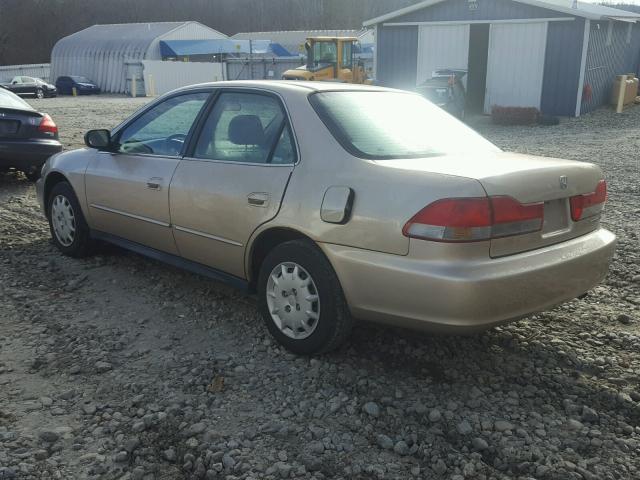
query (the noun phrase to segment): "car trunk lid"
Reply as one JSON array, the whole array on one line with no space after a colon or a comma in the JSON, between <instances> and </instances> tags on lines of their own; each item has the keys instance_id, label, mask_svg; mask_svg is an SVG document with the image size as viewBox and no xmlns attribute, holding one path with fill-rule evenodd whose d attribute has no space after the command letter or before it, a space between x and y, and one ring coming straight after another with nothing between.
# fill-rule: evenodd
<instances>
[{"instance_id":1,"label":"car trunk lid","mask_svg":"<svg viewBox=\"0 0 640 480\"><path fill-rule=\"evenodd\" d=\"M539 203L544 203L544 217L542 229L536 232L491 239L490 253L491 257L499 257L535 249L568 240L597 229L599 225L599 215L575 222L571 217L570 197L594 192L599 182L603 177L601 169L593 164L566 160L503 152L489 152L477 155L443 156L428 158L384 161L380 163L398 168L444 174L476 179L490 197L508 196L525 205Z\"/></svg>"},{"instance_id":2,"label":"car trunk lid","mask_svg":"<svg viewBox=\"0 0 640 480\"><path fill-rule=\"evenodd\" d=\"M48 138L40 134L38 127L42 119L42 115L35 111L13 109L0 107L0 138L5 139L16 139L37 138L41 137Z\"/></svg>"}]
</instances>

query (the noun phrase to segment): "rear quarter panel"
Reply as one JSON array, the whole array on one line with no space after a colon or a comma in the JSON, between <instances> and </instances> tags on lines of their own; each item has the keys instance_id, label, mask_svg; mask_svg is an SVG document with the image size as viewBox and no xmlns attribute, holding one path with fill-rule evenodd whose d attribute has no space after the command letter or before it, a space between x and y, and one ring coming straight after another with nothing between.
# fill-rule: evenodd
<instances>
[{"instance_id":1,"label":"rear quarter panel","mask_svg":"<svg viewBox=\"0 0 640 480\"><path fill-rule=\"evenodd\" d=\"M279 213L275 219L262 227L254 234L253 238L266 229L277 227L294 228L316 241L399 255L407 255L409 251L409 239L402 234L403 225L420 210L433 201L448 196L484 196L484 190L477 180L462 177L426 172L417 172L394 168L354 157L344 150L333 137L312 108L306 96L293 95L285 98L290 112L299 149L299 162L294 170ZM350 187L355 193L351 218L345 225L324 222L319 215L325 191L332 186Z\"/></svg>"}]
</instances>

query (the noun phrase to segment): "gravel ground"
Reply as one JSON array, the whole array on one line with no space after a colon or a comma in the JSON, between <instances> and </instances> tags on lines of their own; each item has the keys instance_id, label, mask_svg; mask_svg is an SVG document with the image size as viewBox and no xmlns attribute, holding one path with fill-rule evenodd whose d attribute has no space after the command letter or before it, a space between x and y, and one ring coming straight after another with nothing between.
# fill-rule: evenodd
<instances>
[{"instance_id":1,"label":"gravel ground","mask_svg":"<svg viewBox=\"0 0 640 480\"><path fill-rule=\"evenodd\" d=\"M406 479L639 479L640 473L640 171L638 162L640 107L617 116L605 109L554 127L499 128L480 118L474 125L504 149L592 161L604 166L611 192L604 223L620 237L619 248L608 279L585 299L472 337L434 337L359 323L349 343L338 352L314 359L293 357L272 342L254 309L255 300L211 281L114 248L84 261L59 256L49 241L48 228L37 207L33 185L14 174L0 175L0 479L277 479L281 478ZM86 128L113 126L146 101L101 97L38 100L37 108L50 112L59 125L66 148L80 147Z\"/></svg>"}]
</instances>

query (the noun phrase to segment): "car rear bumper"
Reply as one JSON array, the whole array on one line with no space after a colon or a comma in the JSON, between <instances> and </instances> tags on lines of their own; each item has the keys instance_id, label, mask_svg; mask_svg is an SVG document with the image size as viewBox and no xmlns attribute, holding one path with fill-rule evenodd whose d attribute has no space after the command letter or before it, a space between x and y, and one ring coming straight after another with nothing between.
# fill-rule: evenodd
<instances>
[{"instance_id":1,"label":"car rear bumper","mask_svg":"<svg viewBox=\"0 0 640 480\"><path fill-rule=\"evenodd\" d=\"M50 156L62 151L62 145L58 140L37 139L29 139L25 140L0 140L0 166L5 167L13 167L18 169L29 170L35 168L40 168Z\"/></svg>"},{"instance_id":2,"label":"car rear bumper","mask_svg":"<svg viewBox=\"0 0 640 480\"><path fill-rule=\"evenodd\" d=\"M476 260L457 260L437 258L429 260L385 254L323 243L322 248L336 270L352 313L355 317L387 324L424 330L465 333L484 329L540 311L580 296L598 284L606 276L616 243L616 236L603 228L586 235L551 246L524 253L496 259Z\"/></svg>"}]
</instances>

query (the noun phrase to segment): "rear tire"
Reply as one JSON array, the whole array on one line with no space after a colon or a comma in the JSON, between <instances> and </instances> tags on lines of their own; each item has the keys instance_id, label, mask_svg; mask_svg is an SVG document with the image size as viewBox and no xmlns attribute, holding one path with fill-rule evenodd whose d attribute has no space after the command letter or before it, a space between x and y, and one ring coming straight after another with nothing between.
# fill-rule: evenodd
<instances>
[{"instance_id":1,"label":"rear tire","mask_svg":"<svg viewBox=\"0 0 640 480\"><path fill-rule=\"evenodd\" d=\"M325 353L338 348L347 338L354 322L349 311L338 279L331 265L321 251L312 242L305 240L294 240L278 245L267 256L261 265L258 282L259 308L268 329L275 339L284 347L295 354L310 355Z\"/></svg>"},{"instance_id":2,"label":"rear tire","mask_svg":"<svg viewBox=\"0 0 640 480\"><path fill-rule=\"evenodd\" d=\"M93 244L88 226L83 215L80 205L71 185L64 181L54 185L47 200L47 215L54 244L64 255L76 258L81 258L90 255Z\"/></svg>"},{"instance_id":3,"label":"rear tire","mask_svg":"<svg viewBox=\"0 0 640 480\"><path fill-rule=\"evenodd\" d=\"M34 169L29 171L25 171L23 172L28 180L32 182L36 182L39 179L41 175L41 170L40 168L36 168Z\"/></svg>"}]
</instances>

